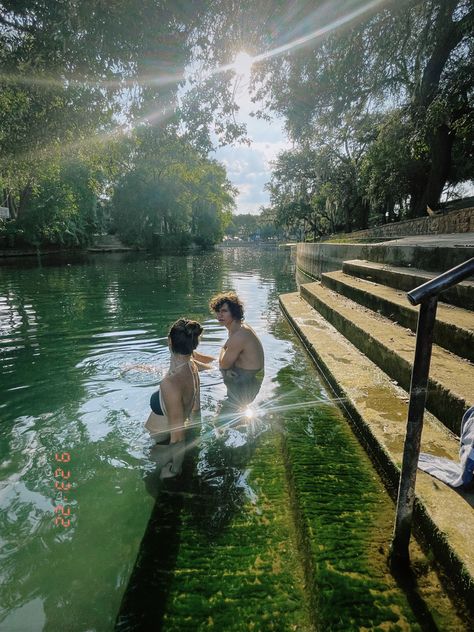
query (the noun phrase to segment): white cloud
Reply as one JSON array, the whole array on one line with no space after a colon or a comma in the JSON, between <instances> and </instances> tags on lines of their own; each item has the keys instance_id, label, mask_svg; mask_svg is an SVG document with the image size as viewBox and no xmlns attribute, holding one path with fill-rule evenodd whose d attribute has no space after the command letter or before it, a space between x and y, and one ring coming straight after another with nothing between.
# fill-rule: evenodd
<instances>
[{"instance_id":1,"label":"white cloud","mask_svg":"<svg viewBox=\"0 0 474 632\"><path fill-rule=\"evenodd\" d=\"M271 172L270 162L275 159L278 153L290 147L281 120L275 119L269 122L249 116L249 112L256 107L252 104L245 104L241 103L241 107L239 119L247 124L251 145L229 146L217 149L215 157L226 166L228 176L232 183L238 188L239 192L237 200L237 214L246 213L258 214L260 206L269 205L269 194L263 187L270 180Z\"/></svg>"}]
</instances>

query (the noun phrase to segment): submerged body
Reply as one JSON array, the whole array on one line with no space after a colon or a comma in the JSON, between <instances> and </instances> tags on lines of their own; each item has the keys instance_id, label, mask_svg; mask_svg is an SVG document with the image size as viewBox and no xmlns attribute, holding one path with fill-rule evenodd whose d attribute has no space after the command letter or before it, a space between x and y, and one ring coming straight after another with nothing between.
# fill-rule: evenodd
<instances>
[{"instance_id":1,"label":"submerged body","mask_svg":"<svg viewBox=\"0 0 474 632\"><path fill-rule=\"evenodd\" d=\"M200 407L199 398L199 391L200 387L198 371L193 361L189 360L168 373L162 381L158 390L153 393L150 399L150 406L152 410L145 425L152 438L158 443L171 443L171 432L173 429L174 439L179 441L184 439L185 428L193 412L198 411ZM170 404L173 411L172 417L168 410ZM188 380L190 374L192 381Z\"/></svg>"}]
</instances>

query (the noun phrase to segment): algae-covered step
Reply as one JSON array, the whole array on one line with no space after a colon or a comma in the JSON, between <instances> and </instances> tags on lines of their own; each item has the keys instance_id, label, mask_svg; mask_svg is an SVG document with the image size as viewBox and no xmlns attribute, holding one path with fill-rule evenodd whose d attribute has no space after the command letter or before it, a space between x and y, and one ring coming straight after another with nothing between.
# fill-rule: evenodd
<instances>
[{"instance_id":1,"label":"algae-covered step","mask_svg":"<svg viewBox=\"0 0 474 632\"><path fill-rule=\"evenodd\" d=\"M163 621L163 631L194 630L312 630L312 626L290 505L282 456L277 435L267 433L260 437L255 450L245 466L247 492L240 487L237 478L228 488L227 509L222 496L212 503L213 485L201 485L200 492L185 499L181 520L181 543ZM219 495L219 488L214 485L214 494Z\"/></svg>"},{"instance_id":2,"label":"algae-covered step","mask_svg":"<svg viewBox=\"0 0 474 632\"><path fill-rule=\"evenodd\" d=\"M407 393L397 385L373 362L362 353L314 309L297 292L280 296L281 304L291 323L328 381L334 388L357 431L392 491L396 493L396 488L402 456L407 416ZM474 539L474 513L471 505L457 492L423 472L418 472L416 487L416 527L433 549L439 563L443 565L447 574L455 584L458 591L468 601L473 594L474 580L474 550L470 544ZM458 440L429 413L425 413L425 419L421 449L457 461L459 446Z\"/></svg>"}]
</instances>

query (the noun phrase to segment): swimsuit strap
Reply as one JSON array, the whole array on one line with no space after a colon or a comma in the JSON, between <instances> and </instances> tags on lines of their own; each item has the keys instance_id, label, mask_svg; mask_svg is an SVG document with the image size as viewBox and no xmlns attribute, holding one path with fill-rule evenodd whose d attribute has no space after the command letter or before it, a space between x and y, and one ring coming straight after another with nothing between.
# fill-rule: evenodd
<instances>
[{"instance_id":1,"label":"swimsuit strap","mask_svg":"<svg viewBox=\"0 0 474 632\"><path fill-rule=\"evenodd\" d=\"M199 391L200 382L199 377L199 373L197 368L191 359L189 362L189 367L191 371L193 380L193 398L192 402L191 411L193 410L196 399L196 395Z\"/></svg>"},{"instance_id":2,"label":"swimsuit strap","mask_svg":"<svg viewBox=\"0 0 474 632\"><path fill-rule=\"evenodd\" d=\"M163 416L168 417L167 412L164 400L162 396L162 392L160 387L159 392L159 400L162 412L163 412Z\"/></svg>"},{"instance_id":3,"label":"swimsuit strap","mask_svg":"<svg viewBox=\"0 0 474 632\"><path fill-rule=\"evenodd\" d=\"M183 366L187 365L191 373L193 381L193 397L191 407L191 413L193 409L196 399L196 395L198 391L199 387L199 376L197 368L192 368L195 366L192 360L190 360L185 363L183 363L176 368L170 375L174 374L177 370ZM162 394L161 389L159 389L159 398L161 409L167 418L167 413L166 408Z\"/></svg>"}]
</instances>

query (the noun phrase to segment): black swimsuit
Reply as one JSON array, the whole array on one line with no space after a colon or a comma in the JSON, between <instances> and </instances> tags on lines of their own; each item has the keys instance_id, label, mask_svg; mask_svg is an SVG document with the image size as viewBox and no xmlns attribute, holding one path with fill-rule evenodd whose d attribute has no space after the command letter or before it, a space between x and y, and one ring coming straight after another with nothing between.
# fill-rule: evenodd
<instances>
[{"instance_id":1,"label":"black swimsuit","mask_svg":"<svg viewBox=\"0 0 474 632\"><path fill-rule=\"evenodd\" d=\"M150 406L152 411L156 414L161 416L165 416L165 412L163 410L161 402L160 394L160 390L159 388L151 395L150 402Z\"/></svg>"}]
</instances>

